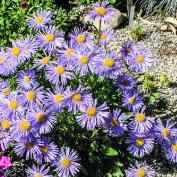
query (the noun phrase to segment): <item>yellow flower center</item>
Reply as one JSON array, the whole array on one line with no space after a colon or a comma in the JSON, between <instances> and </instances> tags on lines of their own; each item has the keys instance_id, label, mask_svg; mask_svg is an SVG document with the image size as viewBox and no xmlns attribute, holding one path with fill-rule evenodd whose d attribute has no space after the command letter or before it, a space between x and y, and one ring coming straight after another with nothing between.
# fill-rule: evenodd
<instances>
[{"instance_id":1,"label":"yellow flower center","mask_svg":"<svg viewBox=\"0 0 177 177\"><path fill-rule=\"evenodd\" d=\"M98 7L100 8L96 8L98 9L96 10L98 14L102 16L106 14L106 12L107 12L105 8L101 7Z\"/></svg>"},{"instance_id":2,"label":"yellow flower center","mask_svg":"<svg viewBox=\"0 0 177 177\"><path fill-rule=\"evenodd\" d=\"M111 58L107 58L105 59L104 60L104 65L109 68L112 67L113 67L114 63L114 60Z\"/></svg>"},{"instance_id":3,"label":"yellow flower center","mask_svg":"<svg viewBox=\"0 0 177 177\"><path fill-rule=\"evenodd\" d=\"M164 137L168 137L170 133L170 130L168 129L164 129L162 132L162 133Z\"/></svg>"},{"instance_id":4,"label":"yellow flower center","mask_svg":"<svg viewBox=\"0 0 177 177\"><path fill-rule=\"evenodd\" d=\"M42 16L38 16L35 20L35 22L39 24L43 22L43 17Z\"/></svg>"},{"instance_id":5,"label":"yellow flower center","mask_svg":"<svg viewBox=\"0 0 177 177\"><path fill-rule=\"evenodd\" d=\"M76 93L72 95L72 100L75 101L81 101L82 99L82 97L80 93Z\"/></svg>"},{"instance_id":6,"label":"yellow flower center","mask_svg":"<svg viewBox=\"0 0 177 177\"><path fill-rule=\"evenodd\" d=\"M3 62L4 60L4 58L0 57L0 62Z\"/></svg>"},{"instance_id":7,"label":"yellow flower center","mask_svg":"<svg viewBox=\"0 0 177 177\"><path fill-rule=\"evenodd\" d=\"M20 122L20 129L23 131L28 131L29 130L31 126L29 122L26 120L24 120Z\"/></svg>"},{"instance_id":8,"label":"yellow flower center","mask_svg":"<svg viewBox=\"0 0 177 177\"><path fill-rule=\"evenodd\" d=\"M39 174L35 174L35 176L33 177L43 177L43 175Z\"/></svg>"},{"instance_id":9,"label":"yellow flower center","mask_svg":"<svg viewBox=\"0 0 177 177\"><path fill-rule=\"evenodd\" d=\"M138 170L137 174L138 176L139 177L145 177L145 170L141 168L139 169Z\"/></svg>"},{"instance_id":10,"label":"yellow flower center","mask_svg":"<svg viewBox=\"0 0 177 177\"><path fill-rule=\"evenodd\" d=\"M24 82L28 82L26 83L30 82L30 78L31 80L30 76L25 76L24 78Z\"/></svg>"},{"instance_id":11,"label":"yellow flower center","mask_svg":"<svg viewBox=\"0 0 177 177\"><path fill-rule=\"evenodd\" d=\"M143 146L145 142L146 141L142 138L137 138L136 141L136 145L139 146Z\"/></svg>"},{"instance_id":12,"label":"yellow flower center","mask_svg":"<svg viewBox=\"0 0 177 177\"><path fill-rule=\"evenodd\" d=\"M86 40L85 36L80 34L79 36L78 34L77 41L80 43L84 43Z\"/></svg>"},{"instance_id":13,"label":"yellow flower center","mask_svg":"<svg viewBox=\"0 0 177 177\"><path fill-rule=\"evenodd\" d=\"M87 109L87 115L91 117L95 116L97 112L97 109L95 107L91 107Z\"/></svg>"},{"instance_id":14,"label":"yellow flower center","mask_svg":"<svg viewBox=\"0 0 177 177\"><path fill-rule=\"evenodd\" d=\"M80 59L80 63L83 64L87 64L88 62L88 57L84 56L83 55Z\"/></svg>"},{"instance_id":15,"label":"yellow flower center","mask_svg":"<svg viewBox=\"0 0 177 177\"><path fill-rule=\"evenodd\" d=\"M26 98L29 100L34 100L36 96L35 92L31 91L30 91L26 93Z\"/></svg>"},{"instance_id":16,"label":"yellow flower center","mask_svg":"<svg viewBox=\"0 0 177 177\"><path fill-rule=\"evenodd\" d=\"M177 152L177 143L176 143L172 145L172 149L176 152Z\"/></svg>"},{"instance_id":17,"label":"yellow flower center","mask_svg":"<svg viewBox=\"0 0 177 177\"><path fill-rule=\"evenodd\" d=\"M101 40L106 39L107 35L106 37L106 34L101 34L100 37L100 39L103 39Z\"/></svg>"},{"instance_id":18,"label":"yellow flower center","mask_svg":"<svg viewBox=\"0 0 177 177\"><path fill-rule=\"evenodd\" d=\"M10 121L7 119L6 119L2 121L1 124L1 128L6 131L10 129L11 125Z\"/></svg>"},{"instance_id":19,"label":"yellow flower center","mask_svg":"<svg viewBox=\"0 0 177 177\"><path fill-rule=\"evenodd\" d=\"M39 114L38 112L36 117L39 122L44 122L46 118L46 116L43 112L39 112Z\"/></svg>"},{"instance_id":20,"label":"yellow flower center","mask_svg":"<svg viewBox=\"0 0 177 177\"><path fill-rule=\"evenodd\" d=\"M32 143L28 141L24 143L24 145L27 149L31 149L32 147Z\"/></svg>"},{"instance_id":21,"label":"yellow flower center","mask_svg":"<svg viewBox=\"0 0 177 177\"><path fill-rule=\"evenodd\" d=\"M144 56L143 55L139 55L136 60L138 61L136 62L142 63L144 60Z\"/></svg>"},{"instance_id":22,"label":"yellow flower center","mask_svg":"<svg viewBox=\"0 0 177 177\"><path fill-rule=\"evenodd\" d=\"M13 56L19 56L20 52L21 54L21 49L18 47L14 47L16 48L13 48L11 52Z\"/></svg>"},{"instance_id":23,"label":"yellow flower center","mask_svg":"<svg viewBox=\"0 0 177 177\"><path fill-rule=\"evenodd\" d=\"M41 148L41 152L44 154L48 153L49 149L47 146L42 146Z\"/></svg>"},{"instance_id":24,"label":"yellow flower center","mask_svg":"<svg viewBox=\"0 0 177 177\"><path fill-rule=\"evenodd\" d=\"M10 109L14 109L13 110L18 108L18 104L19 105L17 101L11 101L9 104Z\"/></svg>"},{"instance_id":25,"label":"yellow flower center","mask_svg":"<svg viewBox=\"0 0 177 177\"><path fill-rule=\"evenodd\" d=\"M3 95L8 96L9 95L11 91L10 88L7 88L3 89L2 93L3 91Z\"/></svg>"},{"instance_id":26,"label":"yellow flower center","mask_svg":"<svg viewBox=\"0 0 177 177\"><path fill-rule=\"evenodd\" d=\"M60 75L61 75L65 72L65 68L62 66L57 66L55 69L56 73Z\"/></svg>"},{"instance_id":27,"label":"yellow flower center","mask_svg":"<svg viewBox=\"0 0 177 177\"><path fill-rule=\"evenodd\" d=\"M59 94L58 94L53 97L55 98L53 98L55 103L60 104L62 102L63 98L63 96Z\"/></svg>"},{"instance_id":28,"label":"yellow flower center","mask_svg":"<svg viewBox=\"0 0 177 177\"><path fill-rule=\"evenodd\" d=\"M117 127L119 124L119 120L117 118L113 118L111 122L112 127Z\"/></svg>"},{"instance_id":29,"label":"yellow flower center","mask_svg":"<svg viewBox=\"0 0 177 177\"><path fill-rule=\"evenodd\" d=\"M66 55L67 57L71 57L74 52L75 54L75 50L73 49L69 49L67 50L66 51Z\"/></svg>"},{"instance_id":30,"label":"yellow flower center","mask_svg":"<svg viewBox=\"0 0 177 177\"><path fill-rule=\"evenodd\" d=\"M61 165L66 168L70 167L71 165L71 161L68 159L64 159L61 161Z\"/></svg>"},{"instance_id":31,"label":"yellow flower center","mask_svg":"<svg viewBox=\"0 0 177 177\"><path fill-rule=\"evenodd\" d=\"M44 64L44 65L49 63L49 57L44 57L43 59L42 57L41 63Z\"/></svg>"},{"instance_id":32,"label":"yellow flower center","mask_svg":"<svg viewBox=\"0 0 177 177\"><path fill-rule=\"evenodd\" d=\"M134 103L136 100L136 98L134 97L130 97L129 100L130 103Z\"/></svg>"},{"instance_id":33,"label":"yellow flower center","mask_svg":"<svg viewBox=\"0 0 177 177\"><path fill-rule=\"evenodd\" d=\"M47 42L51 42L54 41L55 36L52 34L47 34L45 37L45 38Z\"/></svg>"},{"instance_id":34,"label":"yellow flower center","mask_svg":"<svg viewBox=\"0 0 177 177\"><path fill-rule=\"evenodd\" d=\"M136 115L136 120L139 122L143 122L145 119L145 115L141 113L140 113Z\"/></svg>"}]
</instances>

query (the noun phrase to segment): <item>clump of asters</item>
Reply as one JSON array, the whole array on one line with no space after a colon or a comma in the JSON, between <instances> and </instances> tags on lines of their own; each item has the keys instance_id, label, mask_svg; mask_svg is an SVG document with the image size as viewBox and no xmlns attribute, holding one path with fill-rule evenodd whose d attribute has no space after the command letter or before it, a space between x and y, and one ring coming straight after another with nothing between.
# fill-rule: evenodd
<instances>
[{"instance_id":1,"label":"clump of asters","mask_svg":"<svg viewBox=\"0 0 177 177\"><path fill-rule=\"evenodd\" d=\"M117 137L119 138L115 141L124 140L130 155L140 158L151 153L154 146L154 137L161 146L166 158L173 162L177 162L177 142L176 138L177 132L176 125L170 120L165 123L160 122L146 115L143 95L141 95L136 78L137 74L148 70L153 64L153 56L149 50L138 45L131 41L125 42L119 54L115 51L109 49L108 44L114 39L114 30L110 28L91 33L81 28L76 27L64 38L63 33L59 31L52 23L52 11L39 9L29 17L27 21L29 27L36 35L14 40L11 46L0 48L0 74L8 77L9 81L5 80L6 77L2 77L0 84L0 147L4 150L13 148L17 157L29 160L38 166L33 165L26 170L28 177L51 177L54 175L65 177L74 176L81 170L80 158L77 150L66 147L67 142L63 148L61 139L54 138L53 130L59 134L65 142L65 135L59 125L60 120L64 122L61 115L69 113L79 125L77 128L82 128L90 133L96 129L103 129L102 133L107 134L107 138L113 139ZM106 0L98 4L93 5L89 16L92 20L99 19L101 23L110 23L116 11ZM128 177L150 177L154 175L154 170L145 163L135 162L126 172ZM100 91L106 89L112 91L113 87L115 92L121 91L122 100L122 104L117 104L118 100L114 103L115 94L111 93L111 97L107 97L107 92L103 96ZM10 74L16 77L17 88L14 88L14 84ZM69 123L64 127L70 127L70 121L66 121ZM72 123L72 131L75 128ZM101 89L99 84L104 85ZM109 85L103 83L106 81Z\"/></svg>"}]
</instances>

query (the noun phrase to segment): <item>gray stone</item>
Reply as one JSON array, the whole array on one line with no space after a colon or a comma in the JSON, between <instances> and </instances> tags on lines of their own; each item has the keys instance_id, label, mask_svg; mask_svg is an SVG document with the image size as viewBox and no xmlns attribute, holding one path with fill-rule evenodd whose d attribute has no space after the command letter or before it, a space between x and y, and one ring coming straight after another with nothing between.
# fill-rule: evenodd
<instances>
[{"instance_id":1,"label":"gray stone","mask_svg":"<svg viewBox=\"0 0 177 177\"><path fill-rule=\"evenodd\" d=\"M121 24L123 17L122 13L118 10L116 10L115 14L112 18L112 22L110 24L106 24L102 23L101 28L103 30L109 28L116 28ZM87 23L92 23L98 30L99 26L99 20L98 18L94 20L91 20L87 14L84 18L84 22Z\"/></svg>"}]
</instances>

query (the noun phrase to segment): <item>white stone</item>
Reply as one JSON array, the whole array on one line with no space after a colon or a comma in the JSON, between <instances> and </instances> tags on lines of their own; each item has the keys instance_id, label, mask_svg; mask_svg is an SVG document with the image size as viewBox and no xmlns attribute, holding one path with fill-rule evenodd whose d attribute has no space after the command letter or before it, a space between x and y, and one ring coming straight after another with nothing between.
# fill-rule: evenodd
<instances>
[{"instance_id":1,"label":"white stone","mask_svg":"<svg viewBox=\"0 0 177 177\"><path fill-rule=\"evenodd\" d=\"M108 28L112 29L110 28L115 28L119 26L121 24L122 20L123 17L121 12L118 10L116 10L115 14L112 18L112 22L109 24L105 24L102 22L101 26L101 30L103 30ZM92 23L98 30L99 28L99 18L94 19L96 20L91 20L88 15L84 17L84 22L87 23Z\"/></svg>"}]
</instances>

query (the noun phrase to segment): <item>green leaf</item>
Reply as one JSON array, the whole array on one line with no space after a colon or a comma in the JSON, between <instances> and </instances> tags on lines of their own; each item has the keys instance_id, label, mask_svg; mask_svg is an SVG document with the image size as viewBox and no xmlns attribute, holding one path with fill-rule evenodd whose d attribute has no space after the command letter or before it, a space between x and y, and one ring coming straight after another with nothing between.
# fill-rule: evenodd
<instances>
[{"instance_id":1,"label":"green leaf","mask_svg":"<svg viewBox=\"0 0 177 177\"><path fill-rule=\"evenodd\" d=\"M117 156L118 154L118 152L114 149L110 147L109 147L106 152L106 155L109 156Z\"/></svg>"},{"instance_id":2,"label":"green leaf","mask_svg":"<svg viewBox=\"0 0 177 177\"><path fill-rule=\"evenodd\" d=\"M91 0L86 0L87 4L90 4L91 2Z\"/></svg>"},{"instance_id":3,"label":"green leaf","mask_svg":"<svg viewBox=\"0 0 177 177\"><path fill-rule=\"evenodd\" d=\"M85 0L80 0L81 3L85 3Z\"/></svg>"},{"instance_id":4,"label":"green leaf","mask_svg":"<svg viewBox=\"0 0 177 177\"><path fill-rule=\"evenodd\" d=\"M117 0L109 0L110 3L115 4Z\"/></svg>"}]
</instances>

